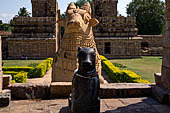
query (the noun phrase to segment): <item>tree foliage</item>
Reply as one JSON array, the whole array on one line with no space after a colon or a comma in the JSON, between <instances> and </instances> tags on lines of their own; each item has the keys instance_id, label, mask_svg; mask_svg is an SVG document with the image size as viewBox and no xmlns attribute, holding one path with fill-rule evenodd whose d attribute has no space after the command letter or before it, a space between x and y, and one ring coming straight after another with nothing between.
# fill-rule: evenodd
<instances>
[{"instance_id":1,"label":"tree foliage","mask_svg":"<svg viewBox=\"0 0 170 113\"><path fill-rule=\"evenodd\" d=\"M20 9L18 12L18 15L15 16L17 16L30 17L31 13L28 11L27 10L25 7L23 7L21 8Z\"/></svg>"},{"instance_id":2,"label":"tree foliage","mask_svg":"<svg viewBox=\"0 0 170 113\"><path fill-rule=\"evenodd\" d=\"M164 32L165 28L165 3L163 1L157 0L134 0L128 4L127 7L127 12L128 16L134 16L136 17L136 21L137 27L139 30L138 34L143 35L158 35Z\"/></svg>"},{"instance_id":3,"label":"tree foliage","mask_svg":"<svg viewBox=\"0 0 170 113\"><path fill-rule=\"evenodd\" d=\"M0 30L3 31L11 32L12 30L11 24L9 23L3 23L1 19L0 22Z\"/></svg>"},{"instance_id":4,"label":"tree foliage","mask_svg":"<svg viewBox=\"0 0 170 113\"><path fill-rule=\"evenodd\" d=\"M84 5L84 3L88 2L92 3L92 0L77 0L75 3L75 5L80 7Z\"/></svg>"}]
</instances>

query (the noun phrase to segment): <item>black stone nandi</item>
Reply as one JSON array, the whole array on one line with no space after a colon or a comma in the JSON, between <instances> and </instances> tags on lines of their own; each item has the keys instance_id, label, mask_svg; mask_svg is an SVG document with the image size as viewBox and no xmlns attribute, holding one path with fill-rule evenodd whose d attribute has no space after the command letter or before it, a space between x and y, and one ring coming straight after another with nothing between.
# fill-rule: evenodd
<instances>
[{"instance_id":1,"label":"black stone nandi","mask_svg":"<svg viewBox=\"0 0 170 113\"><path fill-rule=\"evenodd\" d=\"M99 79L98 75L96 71L96 62L95 64L96 58L95 49L93 48L81 48L81 46L78 50L78 58L79 66L75 73L73 77L72 84L72 92L71 96L69 100L69 104L71 112L72 113L100 113L100 105L99 90L100 86Z\"/></svg>"}]
</instances>

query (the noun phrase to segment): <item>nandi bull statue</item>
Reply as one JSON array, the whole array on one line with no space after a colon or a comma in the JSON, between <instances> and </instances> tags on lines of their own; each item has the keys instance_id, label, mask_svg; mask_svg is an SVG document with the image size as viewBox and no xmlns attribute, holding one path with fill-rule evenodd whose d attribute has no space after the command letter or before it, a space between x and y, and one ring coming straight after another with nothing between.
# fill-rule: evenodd
<instances>
[{"instance_id":1,"label":"nandi bull statue","mask_svg":"<svg viewBox=\"0 0 170 113\"><path fill-rule=\"evenodd\" d=\"M74 70L78 68L77 55L77 51L78 47L91 47L95 48L96 56L96 68L100 78L100 82L103 83L105 82L102 76L101 75L101 61L98 53L97 50L92 30L92 27L99 23L97 19L91 18L91 7L89 2L86 2L81 8L77 8L74 4L75 3L70 3L67 9L66 14L66 18L63 19L58 21L59 25L64 27L65 29L64 35L61 41L61 43L58 51L54 59L54 62L52 74L52 82L65 82L72 81L72 78L74 74Z\"/></svg>"},{"instance_id":2,"label":"nandi bull statue","mask_svg":"<svg viewBox=\"0 0 170 113\"><path fill-rule=\"evenodd\" d=\"M69 105L71 113L100 113L100 105L99 90L100 86L99 79L98 75L96 71L96 58L95 49L93 48L81 48L81 46L78 50L78 58L79 66L75 73L73 77L72 84L72 93L69 99Z\"/></svg>"}]
</instances>

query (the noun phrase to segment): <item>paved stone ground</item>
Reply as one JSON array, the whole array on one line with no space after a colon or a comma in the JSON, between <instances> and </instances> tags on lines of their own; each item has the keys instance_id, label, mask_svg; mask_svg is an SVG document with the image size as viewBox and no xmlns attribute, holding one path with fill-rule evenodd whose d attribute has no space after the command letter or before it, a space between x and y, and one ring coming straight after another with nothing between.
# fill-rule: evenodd
<instances>
[{"instance_id":1,"label":"paved stone ground","mask_svg":"<svg viewBox=\"0 0 170 113\"><path fill-rule=\"evenodd\" d=\"M107 99L102 99L101 102L101 113L170 113L170 107L168 106L159 104L159 103L151 98L145 97L141 98L131 98ZM0 113L69 113L67 101L67 99L55 99L53 100L26 100L12 101L10 105L9 106L4 108L0 108Z\"/></svg>"}]
</instances>

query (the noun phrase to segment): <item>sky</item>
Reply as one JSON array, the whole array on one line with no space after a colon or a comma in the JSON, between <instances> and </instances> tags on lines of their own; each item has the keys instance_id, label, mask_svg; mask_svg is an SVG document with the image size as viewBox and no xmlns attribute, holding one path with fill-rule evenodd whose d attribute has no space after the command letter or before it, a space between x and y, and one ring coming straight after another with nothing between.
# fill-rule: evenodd
<instances>
[{"instance_id":1,"label":"sky","mask_svg":"<svg viewBox=\"0 0 170 113\"><path fill-rule=\"evenodd\" d=\"M21 7L26 7L29 12L32 12L31 0L1 0L0 3L0 20L4 20L2 21L7 23L8 21L9 23L10 18L11 20L13 16L17 15L17 13ZM132 1L133 0L119 0L118 3L118 10L119 14L124 15L122 16L126 16L126 7L128 3ZM66 9L69 3L71 2L75 2L77 0L58 0L59 8L61 11L62 14Z\"/></svg>"}]
</instances>

